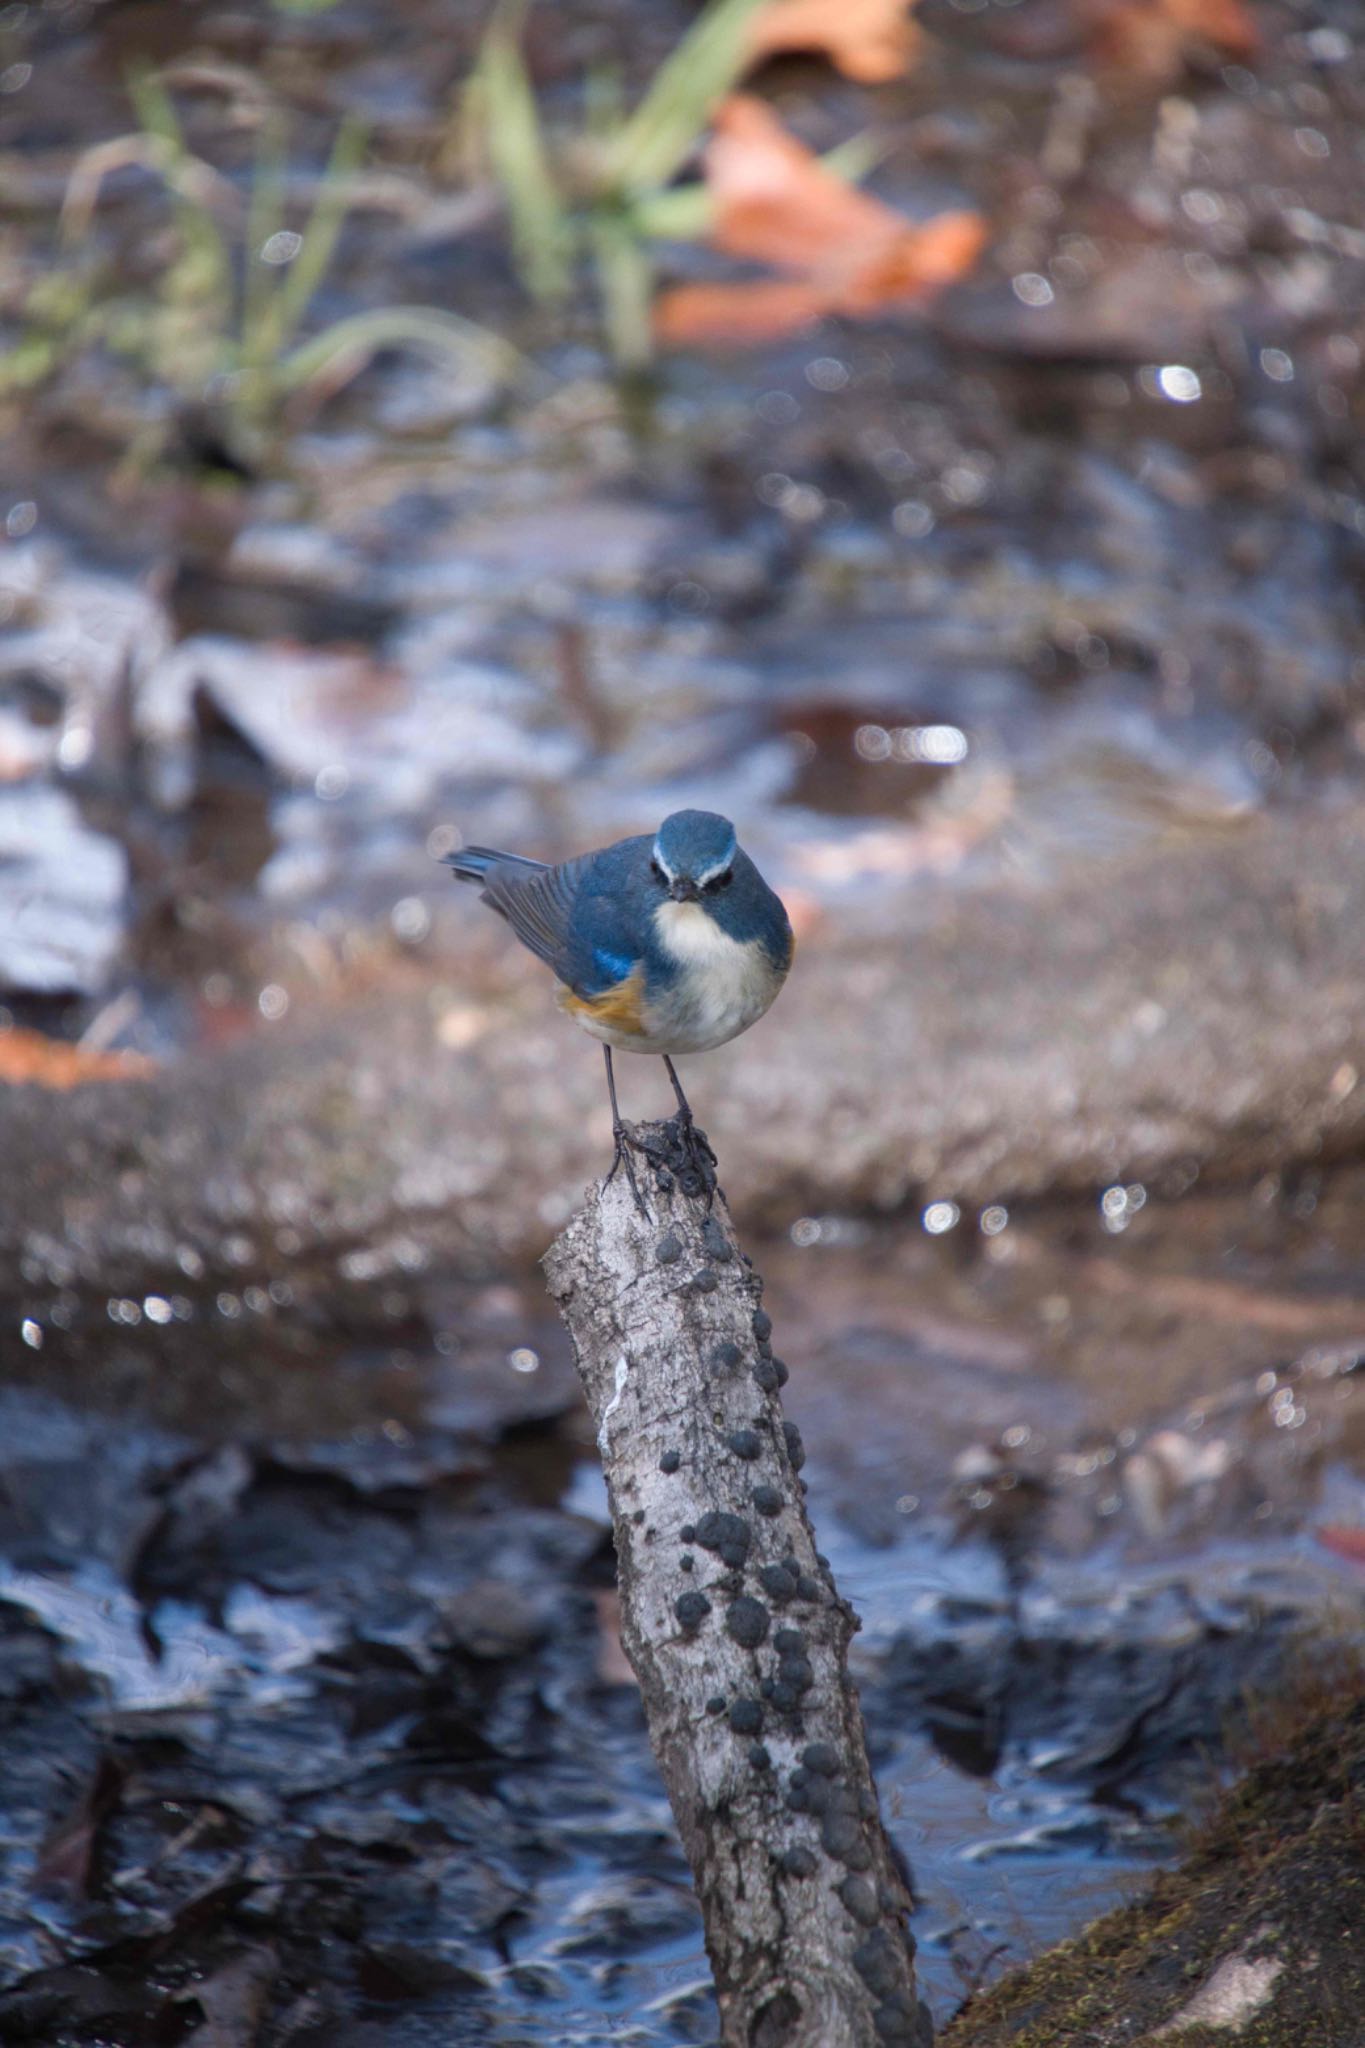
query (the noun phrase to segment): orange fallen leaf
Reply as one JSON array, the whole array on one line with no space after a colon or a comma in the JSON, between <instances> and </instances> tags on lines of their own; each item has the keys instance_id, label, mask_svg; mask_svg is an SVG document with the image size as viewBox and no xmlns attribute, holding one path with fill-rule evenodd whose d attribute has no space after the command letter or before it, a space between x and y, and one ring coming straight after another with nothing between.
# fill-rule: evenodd
<instances>
[{"instance_id":1,"label":"orange fallen leaf","mask_svg":"<svg viewBox=\"0 0 1365 2048\"><path fill-rule=\"evenodd\" d=\"M1358 1565L1365 1566L1365 1528L1356 1528L1343 1525L1322 1525L1315 1532L1318 1542L1339 1556Z\"/></svg>"},{"instance_id":2,"label":"orange fallen leaf","mask_svg":"<svg viewBox=\"0 0 1365 2048\"><path fill-rule=\"evenodd\" d=\"M972 211L948 212L918 225L826 168L782 126L764 103L748 95L734 95L719 108L703 166L713 208L712 245L724 253L796 273L794 279L684 285L662 294L656 308L656 332L664 343L765 340L792 333L827 313L867 316L890 306L914 303L953 282L973 265L985 240L986 222Z\"/></svg>"},{"instance_id":3,"label":"orange fallen leaf","mask_svg":"<svg viewBox=\"0 0 1365 2048\"><path fill-rule=\"evenodd\" d=\"M120 1051L96 1052L18 1026L0 1033L0 1084L18 1085L29 1084L62 1091L88 1082L137 1078L152 1071L156 1063L142 1055Z\"/></svg>"},{"instance_id":4,"label":"orange fallen leaf","mask_svg":"<svg viewBox=\"0 0 1365 2048\"><path fill-rule=\"evenodd\" d=\"M916 56L921 31L908 19L915 0L770 0L755 16L749 31L749 54L755 63L786 52L815 52L825 55L848 77L866 85L885 82L902 75Z\"/></svg>"},{"instance_id":5,"label":"orange fallen leaf","mask_svg":"<svg viewBox=\"0 0 1365 2048\"><path fill-rule=\"evenodd\" d=\"M1089 53L1099 62L1149 78L1166 78L1178 72L1189 46L1205 43L1226 56L1249 60L1259 52L1259 34L1242 0L1091 0L1089 10L1094 23Z\"/></svg>"}]
</instances>

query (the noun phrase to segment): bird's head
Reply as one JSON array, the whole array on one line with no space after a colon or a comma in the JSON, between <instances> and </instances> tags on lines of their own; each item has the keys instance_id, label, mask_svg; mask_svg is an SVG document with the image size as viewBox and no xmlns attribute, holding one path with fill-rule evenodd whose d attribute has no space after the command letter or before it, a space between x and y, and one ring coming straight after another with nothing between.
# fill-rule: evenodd
<instances>
[{"instance_id":1,"label":"bird's head","mask_svg":"<svg viewBox=\"0 0 1365 2048\"><path fill-rule=\"evenodd\" d=\"M731 883L737 846L735 831L730 821L715 813L687 809L668 816L659 829L653 847L651 867L655 883L672 902L712 904Z\"/></svg>"}]
</instances>

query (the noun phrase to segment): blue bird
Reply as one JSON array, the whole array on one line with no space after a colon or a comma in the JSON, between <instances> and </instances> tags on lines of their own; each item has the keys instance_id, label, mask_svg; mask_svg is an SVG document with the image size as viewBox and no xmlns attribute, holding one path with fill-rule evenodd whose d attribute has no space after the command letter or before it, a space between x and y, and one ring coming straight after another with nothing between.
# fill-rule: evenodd
<instances>
[{"instance_id":1,"label":"blue bird","mask_svg":"<svg viewBox=\"0 0 1365 2048\"><path fill-rule=\"evenodd\" d=\"M705 1141L695 1126L671 1056L714 1049L749 1028L770 1008L788 973L795 943L785 907L738 844L731 821L714 813L687 809L667 817L654 836L638 835L554 866L475 845L445 856L458 879L479 885L482 899L503 917L521 941L551 968L558 980L558 1004L580 1027L603 1043L615 1141L612 1175L623 1161L636 1201L640 1203L618 1106L612 1062L612 1049L660 1055L671 1079L687 1146L704 1184L711 1185Z\"/></svg>"}]
</instances>

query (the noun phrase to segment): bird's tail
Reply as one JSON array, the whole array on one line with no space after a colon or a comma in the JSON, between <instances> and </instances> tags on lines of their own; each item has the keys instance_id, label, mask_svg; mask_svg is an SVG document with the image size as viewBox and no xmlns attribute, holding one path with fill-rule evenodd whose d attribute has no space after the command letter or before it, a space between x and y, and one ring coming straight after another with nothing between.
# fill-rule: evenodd
<instances>
[{"instance_id":1,"label":"bird's tail","mask_svg":"<svg viewBox=\"0 0 1365 2048\"><path fill-rule=\"evenodd\" d=\"M535 871L542 869L545 864L529 858L485 847L467 846L445 855L444 862L450 867L458 880L481 885L494 867L512 867Z\"/></svg>"}]
</instances>

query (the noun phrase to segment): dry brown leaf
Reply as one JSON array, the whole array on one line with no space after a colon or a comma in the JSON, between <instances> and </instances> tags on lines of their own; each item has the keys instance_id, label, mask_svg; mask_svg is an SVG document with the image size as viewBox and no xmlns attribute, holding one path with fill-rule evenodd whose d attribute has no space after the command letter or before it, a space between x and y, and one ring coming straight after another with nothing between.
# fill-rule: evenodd
<instances>
[{"instance_id":1,"label":"dry brown leaf","mask_svg":"<svg viewBox=\"0 0 1365 2048\"><path fill-rule=\"evenodd\" d=\"M1097 61L1148 78L1166 78L1178 72L1190 45L1206 44L1227 56L1249 61L1260 48L1258 32L1242 0L1091 0L1090 10L1095 24L1089 51Z\"/></svg>"},{"instance_id":2,"label":"dry brown leaf","mask_svg":"<svg viewBox=\"0 0 1365 2048\"><path fill-rule=\"evenodd\" d=\"M770 0L755 16L749 32L749 52L755 64L783 52L814 52L825 55L845 75L863 84L883 83L904 74L917 54L921 32L908 16L916 0Z\"/></svg>"},{"instance_id":3,"label":"dry brown leaf","mask_svg":"<svg viewBox=\"0 0 1365 2048\"><path fill-rule=\"evenodd\" d=\"M129 1052L93 1052L18 1026L0 1033L0 1085L34 1085L61 1091L89 1082L136 1078L151 1072L156 1063L142 1055Z\"/></svg>"},{"instance_id":4,"label":"dry brown leaf","mask_svg":"<svg viewBox=\"0 0 1365 2048\"><path fill-rule=\"evenodd\" d=\"M713 206L712 245L726 254L793 272L796 279L686 285L663 294L656 309L656 332L665 343L765 340L793 332L829 312L863 316L926 297L962 276L974 264L986 236L985 220L973 212L947 212L919 225L832 173L784 128L761 100L738 94L721 104L705 155L705 176Z\"/></svg>"},{"instance_id":5,"label":"dry brown leaf","mask_svg":"<svg viewBox=\"0 0 1365 2048\"><path fill-rule=\"evenodd\" d=\"M1321 1525L1315 1532L1318 1542L1345 1560L1365 1567L1365 1528L1357 1528L1343 1525Z\"/></svg>"},{"instance_id":6,"label":"dry brown leaf","mask_svg":"<svg viewBox=\"0 0 1365 2048\"><path fill-rule=\"evenodd\" d=\"M749 283L718 282L681 285L662 293L655 310L655 334L665 345L682 347L719 341L757 344L798 331L820 319L827 310L826 294L813 284L799 281L766 280Z\"/></svg>"}]
</instances>

